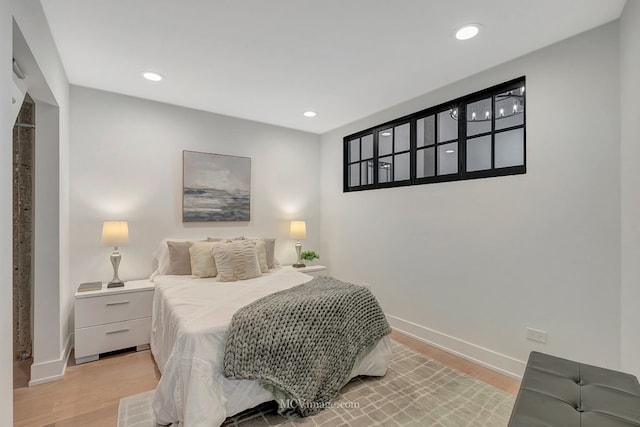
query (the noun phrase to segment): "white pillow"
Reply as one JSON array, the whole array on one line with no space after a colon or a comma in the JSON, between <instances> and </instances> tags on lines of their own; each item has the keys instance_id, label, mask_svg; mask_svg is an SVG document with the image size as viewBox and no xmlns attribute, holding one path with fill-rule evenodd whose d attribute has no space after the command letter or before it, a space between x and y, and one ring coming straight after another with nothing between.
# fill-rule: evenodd
<instances>
[{"instance_id":1,"label":"white pillow","mask_svg":"<svg viewBox=\"0 0 640 427\"><path fill-rule=\"evenodd\" d=\"M258 239L256 240L250 240L256 247L257 255L260 268L262 273L267 273L269 270L267 259L266 245L264 240Z\"/></svg>"},{"instance_id":2,"label":"white pillow","mask_svg":"<svg viewBox=\"0 0 640 427\"><path fill-rule=\"evenodd\" d=\"M215 246L213 249L213 255L218 275L218 281L224 282L249 279L261 276L261 269L258 261L257 246L248 240L242 240L240 241L233 241L229 243Z\"/></svg>"}]
</instances>

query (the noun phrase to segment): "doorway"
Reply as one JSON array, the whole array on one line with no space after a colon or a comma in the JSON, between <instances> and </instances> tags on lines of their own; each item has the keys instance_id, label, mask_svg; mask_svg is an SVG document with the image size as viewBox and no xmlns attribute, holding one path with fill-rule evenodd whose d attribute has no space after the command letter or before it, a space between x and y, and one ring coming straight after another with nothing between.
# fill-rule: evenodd
<instances>
[{"instance_id":1,"label":"doorway","mask_svg":"<svg viewBox=\"0 0 640 427\"><path fill-rule=\"evenodd\" d=\"M14 385L28 383L33 349L33 252L34 228L33 224L34 212L34 170L35 136L35 116L36 110L34 100L27 94L21 108L13 130L13 283L13 307L14 329L13 333L14 373Z\"/></svg>"}]
</instances>

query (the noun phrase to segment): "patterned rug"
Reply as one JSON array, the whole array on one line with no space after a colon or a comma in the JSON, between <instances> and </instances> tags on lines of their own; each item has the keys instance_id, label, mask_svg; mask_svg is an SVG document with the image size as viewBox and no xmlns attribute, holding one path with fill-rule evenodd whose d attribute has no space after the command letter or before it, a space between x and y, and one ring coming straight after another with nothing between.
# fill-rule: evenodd
<instances>
[{"instance_id":1,"label":"patterned rug","mask_svg":"<svg viewBox=\"0 0 640 427\"><path fill-rule=\"evenodd\" d=\"M387 426L443 427L482 426L506 426L514 403L515 397L393 341L393 360L385 377L357 377L344 387L334 406L308 418L283 418L277 415L275 402L269 402L227 419L222 426L228 427L301 426L352 427ZM119 407L118 427L155 427L151 410L152 391L121 399Z\"/></svg>"}]
</instances>

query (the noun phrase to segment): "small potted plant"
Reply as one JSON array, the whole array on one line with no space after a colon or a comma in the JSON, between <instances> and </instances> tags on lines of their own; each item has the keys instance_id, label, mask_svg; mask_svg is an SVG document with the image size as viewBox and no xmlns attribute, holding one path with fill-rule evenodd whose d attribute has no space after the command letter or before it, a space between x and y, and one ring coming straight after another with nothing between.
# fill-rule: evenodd
<instances>
[{"instance_id":1,"label":"small potted plant","mask_svg":"<svg viewBox=\"0 0 640 427\"><path fill-rule=\"evenodd\" d=\"M307 263L310 263L316 259L319 259L319 255L313 251L302 251L300 255L301 260L302 260Z\"/></svg>"}]
</instances>

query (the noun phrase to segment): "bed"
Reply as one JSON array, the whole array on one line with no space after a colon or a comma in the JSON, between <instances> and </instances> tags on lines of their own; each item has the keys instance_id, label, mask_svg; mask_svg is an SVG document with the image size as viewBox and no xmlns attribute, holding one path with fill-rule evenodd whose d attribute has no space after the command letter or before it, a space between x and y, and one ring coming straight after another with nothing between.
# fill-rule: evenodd
<instances>
[{"instance_id":1,"label":"bed","mask_svg":"<svg viewBox=\"0 0 640 427\"><path fill-rule=\"evenodd\" d=\"M233 282L219 282L214 278L194 279L189 276L158 275L152 279L157 287L154 295L151 340L151 349L162 376L157 388L152 405L157 423L181 425L189 427L218 426L228 417L273 399L272 394L266 390L255 380L230 380L223 375L222 364L227 333L233 314L239 309L264 296L308 282L312 277L287 268L278 268L258 278ZM359 375L380 376L385 374L391 358L390 339L385 335L352 371L352 378Z\"/></svg>"}]
</instances>

